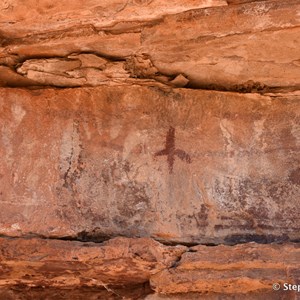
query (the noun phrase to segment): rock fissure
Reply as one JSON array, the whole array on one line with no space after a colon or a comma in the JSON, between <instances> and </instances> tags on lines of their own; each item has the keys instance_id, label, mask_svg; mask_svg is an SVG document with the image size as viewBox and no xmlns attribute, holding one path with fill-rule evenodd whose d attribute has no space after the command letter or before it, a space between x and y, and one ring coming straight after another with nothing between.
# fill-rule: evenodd
<instances>
[{"instance_id":1,"label":"rock fissure","mask_svg":"<svg viewBox=\"0 0 300 300\"><path fill-rule=\"evenodd\" d=\"M276 237L272 236L268 237L261 235L263 236L248 235L250 236L235 236L229 237L225 243L203 243L175 241L171 241L163 240L159 238L151 237L150 238L159 243L163 245L172 247L181 246L187 247L187 252L194 252L192 248L196 246L213 247L224 246L228 247L232 247L236 246L250 243L254 243L264 245L271 244L276 245L282 245L285 243L297 244L300 243L300 239L289 239L286 236L282 237ZM101 244L108 241L119 237L122 238L131 238L124 236L95 236L94 231L88 232L84 231L72 236L49 236L38 234L33 233L17 235L11 235L0 234L0 238L13 239L35 239L48 240L67 241L71 241L85 243L92 243Z\"/></svg>"},{"instance_id":2,"label":"rock fissure","mask_svg":"<svg viewBox=\"0 0 300 300\"><path fill-rule=\"evenodd\" d=\"M85 52L81 53L71 54L66 57L51 57L25 58L13 67L16 73L28 79L28 88L32 87L45 88L53 87L66 88L90 86L95 86L114 83L119 84L127 84L132 82L134 84L142 84L141 81L148 80L172 87L176 88L201 89L214 91L222 91L244 93L257 93L262 94L287 92L299 90L299 86L282 87L278 86L270 87L255 81L250 80L242 84L227 86L212 84L190 83L186 76L181 74L167 75L160 72L153 64L149 56L144 54L139 56L132 56L127 58L104 56L99 56L98 53ZM10 82L7 86L18 86L18 82ZM20 85L23 85L22 80Z\"/></svg>"}]
</instances>

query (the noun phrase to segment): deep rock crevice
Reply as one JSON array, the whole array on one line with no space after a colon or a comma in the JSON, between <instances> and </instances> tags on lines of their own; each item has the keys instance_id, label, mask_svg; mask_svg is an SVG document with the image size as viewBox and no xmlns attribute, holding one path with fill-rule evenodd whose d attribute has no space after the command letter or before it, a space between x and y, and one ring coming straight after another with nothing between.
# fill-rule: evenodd
<instances>
[{"instance_id":1,"label":"deep rock crevice","mask_svg":"<svg viewBox=\"0 0 300 300\"><path fill-rule=\"evenodd\" d=\"M24 86L24 82L28 88L48 88L52 86L60 88L76 88L93 86L97 86L105 84L149 84L151 81L153 85L157 84L162 86L177 88L199 89L215 91L223 91L243 93L255 93L262 94L290 92L299 91L300 85L287 87L276 86L272 87L266 85L252 80L239 84L224 86L217 83L213 84L190 83L186 75L178 74L168 75L160 72L154 65L148 55L132 56L125 58L119 57L99 56L98 53L84 52L82 53L71 54L66 57L44 57L24 58L9 68L18 75L21 75L26 81L23 82L18 76L15 81L3 81L3 84L9 87L17 87ZM4 65L3 72L8 71Z\"/></svg>"}]
</instances>

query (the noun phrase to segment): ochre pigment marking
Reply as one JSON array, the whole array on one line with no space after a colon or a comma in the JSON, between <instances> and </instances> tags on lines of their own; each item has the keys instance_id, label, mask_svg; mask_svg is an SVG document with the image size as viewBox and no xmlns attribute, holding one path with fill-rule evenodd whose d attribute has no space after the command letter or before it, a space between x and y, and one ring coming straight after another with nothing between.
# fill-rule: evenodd
<instances>
[{"instance_id":1,"label":"ochre pigment marking","mask_svg":"<svg viewBox=\"0 0 300 300\"><path fill-rule=\"evenodd\" d=\"M166 139L165 148L155 153L155 156L161 156L166 155L169 168L169 171L170 175L173 171L173 168L175 159L175 155L181 159L182 160L188 162L186 163L191 163L191 159L190 155L185 152L185 151L178 149L175 148L175 128L171 126L170 126L169 130L167 134Z\"/></svg>"}]
</instances>

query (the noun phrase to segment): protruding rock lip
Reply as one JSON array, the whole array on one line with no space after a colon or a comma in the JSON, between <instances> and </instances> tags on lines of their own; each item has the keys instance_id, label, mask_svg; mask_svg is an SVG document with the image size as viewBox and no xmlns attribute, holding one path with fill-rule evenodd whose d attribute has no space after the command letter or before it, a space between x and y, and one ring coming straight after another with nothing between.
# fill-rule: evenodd
<instances>
[{"instance_id":1,"label":"protruding rock lip","mask_svg":"<svg viewBox=\"0 0 300 300\"><path fill-rule=\"evenodd\" d=\"M41 32L33 31L21 37L17 34L24 29L19 22L6 24L8 27L21 26L15 33L2 33L2 47L0 47L0 86L53 87L61 88L91 86L130 84L168 85L172 87L230 91L242 93L253 92L262 94L294 91L299 89L299 69L298 46L292 41L296 39L299 23L296 13L299 5L298 1L258 1L236 0L216 0L212 1L196 1L183 5L179 2L173 3L173 8L168 5L157 3L168 10L167 16L152 20L147 19L136 21L130 21L132 14L127 15L128 20L120 20L112 27L106 27L101 23L109 14L100 22L97 17L90 19L88 24L83 21L91 11L89 11L75 18L75 22L82 21L77 27L72 22L72 10L68 13L69 21L63 20L64 28L57 27L57 22L51 23L56 18L50 18L49 24L43 20L43 25L50 28L41 27ZM80 62L79 56L89 55L97 55L99 59L108 59L105 69L99 68L95 63L69 70L65 65ZM130 11L138 6L137 16L144 10L158 9L154 1L140 3L134 1L129 5L123 5ZM60 60L61 70L48 67L55 60ZM113 5L103 5L103 9L112 9ZM136 58L147 57L141 64ZM220 27L220 18L225 19ZM76 4L73 13L76 15ZM132 61L136 65L132 69ZM127 24L132 22L132 28ZM165 15L161 10L159 14ZM172 33L168 28L173 28Z\"/></svg>"}]
</instances>

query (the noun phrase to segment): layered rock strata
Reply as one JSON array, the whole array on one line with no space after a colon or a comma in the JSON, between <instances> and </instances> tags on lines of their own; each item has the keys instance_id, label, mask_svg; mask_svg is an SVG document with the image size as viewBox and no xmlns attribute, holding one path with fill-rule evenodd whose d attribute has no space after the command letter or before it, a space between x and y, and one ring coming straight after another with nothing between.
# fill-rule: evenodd
<instances>
[{"instance_id":1,"label":"layered rock strata","mask_svg":"<svg viewBox=\"0 0 300 300\"><path fill-rule=\"evenodd\" d=\"M74 296L83 299L88 296L93 299L231 299L235 296L247 299L267 299L296 299L297 291L284 291L284 282L293 286L299 285L300 248L297 244L275 245L260 245L253 243L235 246L217 246L213 247L201 246L190 247L180 246L165 246L150 239L135 239L117 238L101 244L52 240L30 239L12 239L0 238L0 299L24 299L28 297L36 299L69 299ZM274 283L281 285L281 292L272 289Z\"/></svg>"},{"instance_id":2,"label":"layered rock strata","mask_svg":"<svg viewBox=\"0 0 300 300\"><path fill-rule=\"evenodd\" d=\"M0 137L0 300L31 299L141 299L153 300L230 299L298 299L299 273L300 123L299 0L282 1L226 0L117 0L89 1L2 0L0 6Z\"/></svg>"},{"instance_id":3,"label":"layered rock strata","mask_svg":"<svg viewBox=\"0 0 300 300\"><path fill-rule=\"evenodd\" d=\"M24 10L21 1L7 0L0 11L2 25L0 51L0 81L2 85L19 86L32 86L49 85L61 87L88 86L107 84L135 82L136 77L140 82L147 81L163 82L172 86L241 91L250 91L283 90L287 91L299 89L299 28L300 22L299 13L300 7L299 0L279 1L256 1L237 5L238 1L209 0L197 1L151 1L133 1L117 0L99 5L98 1L88 1L80 11L81 1L73 1L73 9L62 3L51 4L47 1L40 1L39 7L35 7L32 0L30 13L23 15ZM179 75L179 80L172 81Z\"/></svg>"}]
</instances>

